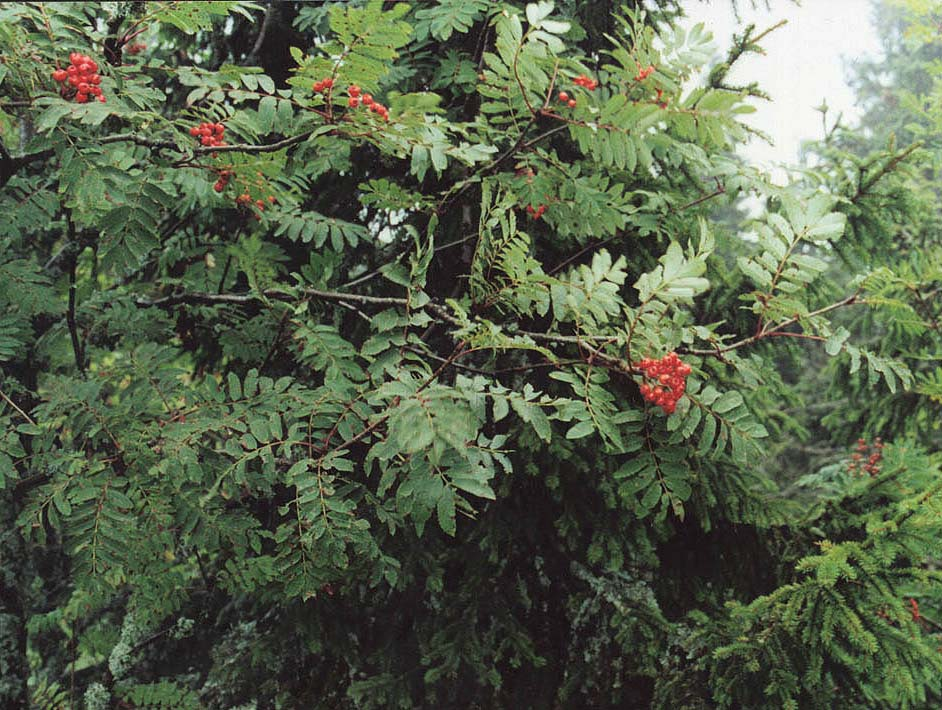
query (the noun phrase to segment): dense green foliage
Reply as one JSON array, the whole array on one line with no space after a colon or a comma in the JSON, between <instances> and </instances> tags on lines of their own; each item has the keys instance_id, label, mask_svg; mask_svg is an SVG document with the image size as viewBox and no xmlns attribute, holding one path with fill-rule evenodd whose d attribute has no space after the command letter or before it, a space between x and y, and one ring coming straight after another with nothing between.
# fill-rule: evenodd
<instances>
[{"instance_id":1,"label":"dense green foliage","mask_svg":"<svg viewBox=\"0 0 942 710\"><path fill-rule=\"evenodd\" d=\"M934 180L942 147L942 91L933 10L916 1L885 6L887 59L859 75L870 131L828 125L810 168L784 189L735 156L763 89L730 84L730 68L760 49L762 33L747 27L719 63L707 28L679 29L676 5L450 0L409 4L373 1L324 3L180 2L14 3L0 4L0 518L0 706L12 708L452 707L865 708L932 707L942 703L942 588L935 547L942 532L939 202ZM672 352L691 369L675 411L655 405L649 380L639 363ZM74 51L95 58L105 101L80 102L52 79ZM189 131L202 123L223 124L226 145L207 145ZM748 219L734 208L744 194L762 198L763 214ZM901 108L886 116L878 93L887 90ZM368 110L367 93L389 111Z\"/></svg>"}]
</instances>

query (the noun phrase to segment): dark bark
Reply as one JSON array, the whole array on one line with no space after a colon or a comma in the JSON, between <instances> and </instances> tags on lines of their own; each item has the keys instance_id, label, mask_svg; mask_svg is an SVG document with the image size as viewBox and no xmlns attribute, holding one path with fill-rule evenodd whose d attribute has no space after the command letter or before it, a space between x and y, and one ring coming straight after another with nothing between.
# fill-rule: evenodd
<instances>
[{"instance_id":1,"label":"dark bark","mask_svg":"<svg viewBox=\"0 0 942 710\"><path fill-rule=\"evenodd\" d=\"M29 707L27 684L29 669L26 654L26 618L23 589L26 555L25 546L14 525L16 510L11 494L0 497L0 707L11 710Z\"/></svg>"}]
</instances>

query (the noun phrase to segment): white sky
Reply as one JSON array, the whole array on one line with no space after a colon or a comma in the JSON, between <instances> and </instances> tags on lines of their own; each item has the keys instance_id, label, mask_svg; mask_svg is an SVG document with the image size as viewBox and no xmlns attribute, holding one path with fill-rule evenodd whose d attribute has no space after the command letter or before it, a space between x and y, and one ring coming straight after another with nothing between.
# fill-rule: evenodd
<instances>
[{"instance_id":1,"label":"white sky","mask_svg":"<svg viewBox=\"0 0 942 710\"><path fill-rule=\"evenodd\" d=\"M773 147L755 139L739 149L748 159L769 168L778 163L797 163L801 141L822 137L821 113L813 109L827 99L829 126L841 111L844 123L852 125L859 114L854 105L854 96L845 80L847 70L857 59L879 56L880 45L872 23L872 10L870 0L803 0L800 7L789 0L771 0L769 9L752 9L750 0L739 0L740 21L736 20L731 0L685 0L689 26L701 22L713 33L717 50L725 57L733 33L754 22L759 32L785 18L789 22L759 42L766 52L765 56L750 54L739 60L730 76L731 83L744 84L754 80L770 95L772 102L755 101L758 111L745 117L747 122L770 135L774 141Z\"/></svg>"}]
</instances>

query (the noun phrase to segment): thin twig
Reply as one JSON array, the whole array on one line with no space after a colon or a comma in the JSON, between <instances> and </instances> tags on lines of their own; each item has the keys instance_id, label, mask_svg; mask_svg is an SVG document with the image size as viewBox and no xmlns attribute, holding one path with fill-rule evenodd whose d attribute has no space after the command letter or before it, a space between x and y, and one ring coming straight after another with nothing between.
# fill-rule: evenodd
<instances>
[{"instance_id":1,"label":"thin twig","mask_svg":"<svg viewBox=\"0 0 942 710\"><path fill-rule=\"evenodd\" d=\"M291 314L291 309L286 309L285 312L280 320L276 334L271 346L266 356L258 369L259 373L263 372L271 360L274 354L277 350Z\"/></svg>"},{"instance_id":2,"label":"thin twig","mask_svg":"<svg viewBox=\"0 0 942 710\"><path fill-rule=\"evenodd\" d=\"M250 64L255 61L265 40L269 28L271 24L275 9L275 4L273 0L269 0L268 6L258 35L251 51L246 58L246 63Z\"/></svg>"},{"instance_id":3,"label":"thin twig","mask_svg":"<svg viewBox=\"0 0 942 710\"><path fill-rule=\"evenodd\" d=\"M806 334L786 333L783 329L799 322L803 319L815 317L845 306L866 303L859 296L859 291L838 302L829 305L803 315L796 315L770 328L766 327L756 334L724 346L718 346L712 349L679 348L678 351L686 354L702 356L717 356L740 348L768 337L776 337L786 335L793 337L811 337ZM822 339L817 336L812 336L814 340Z\"/></svg>"},{"instance_id":4,"label":"thin twig","mask_svg":"<svg viewBox=\"0 0 942 710\"><path fill-rule=\"evenodd\" d=\"M36 425L36 422L22 409L0 388L0 397L16 410L20 415L26 419L26 421L33 425Z\"/></svg>"}]
</instances>

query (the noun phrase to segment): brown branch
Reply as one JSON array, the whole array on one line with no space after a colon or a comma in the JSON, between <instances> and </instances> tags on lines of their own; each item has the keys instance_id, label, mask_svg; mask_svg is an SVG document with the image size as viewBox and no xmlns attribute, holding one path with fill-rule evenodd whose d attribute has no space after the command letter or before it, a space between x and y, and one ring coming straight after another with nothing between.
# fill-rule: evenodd
<instances>
[{"instance_id":1,"label":"brown branch","mask_svg":"<svg viewBox=\"0 0 942 710\"><path fill-rule=\"evenodd\" d=\"M181 293L152 300L144 299L136 299L136 305L143 307L167 307L180 304L233 304L240 305L267 300L293 302L304 297L341 303L354 303L385 306L398 306L405 307L410 305L409 299L397 297L381 297L309 288L293 294L278 290L270 289L258 294L253 293L235 294L215 294L200 292ZM570 344L610 341L612 336L591 334L575 335L566 335L520 330L515 334L531 338L536 341ZM431 301L420 308L430 312L440 319L453 325L463 325L446 307Z\"/></svg>"},{"instance_id":2,"label":"brown branch","mask_svg":"<svg viewBox=\"0 0 942 710\"><path fill-rule=\"evenodd\" d=\"M271 25L275 10L275 4L273 0L269 0L268 6L258 35L252 49L246 58L246 63L249 64L255 61L259 53L266 38L269 29Z\"/></svg>"},{"instance_id":3,"label":"brown branch","mask_svg":"<svg viewBox=\"0 0 942 710\"><path fill-rule=\"evenodd\" d=\"M801 316L797 315L783 321L771 328L766 327L752 336L740 340L724 346L717 345L717 347L710 349L678 348L679 353L702 356L719 356L723 354L757 342L768 337L803 337L818 340L824 340L818 336L802 333L794 333L783 331L783 329L800 322L801 320L821 315L845 306L866 303L859 296L859 291L841 300Z\"/></svg>"},{"instance_id":4,"label":"brown branch","mask_svg":"<svg viewBox=\"0 0 942 710\"><path fill-rule=\"evenodd\" d=\"M878 170L864 181L864 173L860 172L858 186L855 193L849 200L854 203L862 197L884 177L891 172L901 163L909 157L913 152L922 147L922 143L918 142L913 144L890 159Z\"/></svg>"},{"instance_id":5,"label":"brown branch","mask_svg":"<svg viewBox=\"0 0 942 710\"><path fill-rule=\"evenodd\" d=\"M0 188L6 185L10 178L22 168L31 163L47 159L55 153L52 149L48 149L17 157L12 157L0 141Z\"/></svg>"},{"instance_id":6,"label":"brown branch","mask_svg":"<svg viewBox=\"0 0 942 710\"><path fill-rule=\"evenodd\" d=\"M259 367L257 372L262 373L268 365L276 352L280 343L289 319L291 313L291 309L287 309L280 320L276 334L271 346L263 361Z\"/></svg>"},{"instance_id":7,"label":"brown branch","mask_svg":"<svg viewBox=\"0 0 942 710\"><path fill-rule=\"evenodd\" d=\"M86 377L83 348L79 337L75 315L76 309L76 295L77 291L76 278L76 271L79 252L77 248L72 253L69 263L69 282L67 320L68 327L70 334L74 358L77 367L83 378ZM76 244L75 227L70 215L66 216L70 243Z\"/></svg>"},{"instance_id":8,"label":"brown branch","mask_svg":"<svg viewBox=\"0 0 942 710\"><path fill-rule=\"evenodd\" d=\"M408 298L380 297L309 288L301 290L296 294L274 289L269 289L259 293L215 294L202 292L192 292L180 293L155 299L136 299L136 305L144 307L167 307L180 304L201 304L208 305L228 303L233 304L245 304L257 301L270 300L292 302L304 297L330 301L343 301L379 305L397 305L404 306L409 303Z\"/></svg>"}]
</instances>

